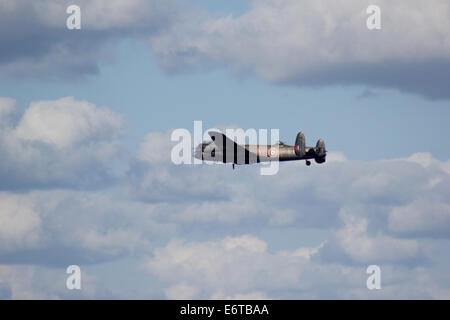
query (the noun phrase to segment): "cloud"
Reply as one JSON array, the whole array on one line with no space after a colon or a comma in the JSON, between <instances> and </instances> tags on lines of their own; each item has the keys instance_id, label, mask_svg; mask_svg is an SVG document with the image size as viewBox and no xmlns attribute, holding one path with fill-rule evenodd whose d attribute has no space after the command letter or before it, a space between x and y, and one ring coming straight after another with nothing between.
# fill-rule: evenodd
<instances>
[{"instance_id":1,"label":"cloud","mask_svg":"<svg viewBox=\"0 0 450 320\"><path fill-rule=\"evenodd\" d=\"M51 174L53 162L80 177L93 175L110 167L109 163L121 155L115 152L103 163L102 145L116 144L125 127L121 117L104 108L70 98L60 100L35 102L19 117L14 99L0 99L2 150L2 157L14 159L0 164L2 171L21 183L20 194L16 185L2 179L4 191L0 193L0 265L9 270L20 264L16 272L26 274L26 266L43 269L49 276L36 285L21 289L5 276L0 281L0 294L6 297L32 296L41 291L40 297L71 297L63 289L48 285L53 276L49 270L75 263L104 270L116 262L121 266L143 264L140 276L153 280L152 297L183 298L354 298L427 297L440 298L448 296L448 282L442 270L448 267L445 254L450 226L448 216L449 162L436 160L430 153L417 153L408 158L367 161L348 160L343 152L331 152L326 164L307 167L302 162L282 163L276 176L260 176L258 165L238 166L234 171L227 165L174 165L170 160L171 143L169 133L149 133L135 154L130 156L128 173L109 184L81 184L71 175L63 175L59 181ZM382 292L372 293L365 288L368 264L379 264L382 269ZM93 280L89 294L93 297L111 297L111 292ZM31 177L20 180L24 168L46 168L46 171L33 170ZM120 296L135 297L136 291L127 287ZM25 280L35 283L40 274L33 273ZM79 153L85 160L78 162L68 161ZM421 289L414 290L412 282L421 284ZM92 159L100 159L96 168Z\"/></svg>"},{"instance_id":2,"label":"cloud","mask_svg":"<svg viewBox=\"0 0 450 320\"><path fill-rule=\"evenodd\" d=\"M206 197L212 200L220 200L226 198L226 188L216 188L216 168L209 168L205 166L177 166L172 163L171 156L171 151L174 144L170 139L170 134L153 133L149 133L140 146L135 159L133 159L128 173L129 189L130 196L137 199L149 202L162 202L166 201L175 202L193 202Z\"/></svg>"},{"instance_id":3,"label":"cloud","mask_svg":"<svg viewBox=\"0 0 450 320\"><path fill-rule=\"evenodd\" d=\"M17 123L12 120L17 114L17 107L11 99L0 99L0 110L3 114L0 127L0 173L3 177L0 183L0 189L6 190L17 189L67 187L94 187L113 179L111 164L117 159L120 150L119 139L125 132L125 124L122 117L105 108L100 108L88 102L75 100L72 96L56 100L32 102Z\"/></svg>"},{"instance_id":4,"label":"cloud","mask_svg":"<svg viewBox=\"0 0 450 320\"><path fill-rule=\"evenodd\" d=\"M157 217L151 206L122 200L113 200L113 196L99 193L65 190L53 190L49 191L35 191L18 194L0 192L0 237L1 241L0 250L0 264L23 264L53 266L63 266L75 263L80 264L95 264L146 253L151 252L152 242L161 237L170 237L174 230L169 224L156 222Z\"/></svg>"},{"instance_id":5,"label":"cloud","mask_svg":"<svg viewBox=\"0 0 450 320\"><path fill-rule=\"evenodd\" d=\"M184 284L186 283L182 283L170 287L165 290L165 292L167 299L174 300L190 300L194 298L195 298L198 293L198 292L197 288Z\"/></svg>"},{"instance_id":6,"label":"cloud","mask_svg":"<svg viewBox=\"0 0 450 320\"><path fill-rule=\"evenodd\" d=\"M105 48L111 41L123 38L144 35L148 36L168 26L175 16L177 0L171 1L152 0L113 1L102 0L96 1L81 0L65 1L40 0L31 2L24 0L1 0L0 5L0 30L8 30L0 33L0 41L2 45L2 50L0 54L0 66L1 74L8 77L17 77L61 78L72 79L88 74L95 74L99 72L99 60L107 61L113 57ZM69 16L65 10L70 5L78 5L81 9L81 30L68 30L66 26L66 20Z\"/></svg>"},{"instance_id":7,"label":"cloud","mask_svg":"<svg viewBox=\"0 0 450 320\"><path fill-rule=\"evenodd\" d=\"M230 295L242 292L246 293L260 287L265 288L269 287L290 286L298 283L302 265L308 261L304 257L290 254L283 254L271 253L267 251L267 243L253 236L246 235L239 237L228 237L221 240L201 243L187 243L177 240L173 240L164 248L156 249L154 257L150 258L146 264L148 269L160 277L174 283L186 281L191 287L204 290L200 297L211 297L220 293Z\"/></svg>"},{"instance_id":8,"label":"cloud","mask_svg":"<svg viewBox=\"0 0 450 320\"><path fill-rule=\"evenodd\" d=\"M427 262L416 239L401 239L386 235L380 232L371 236L368 232L368 219L361 218L358 214L352 213L341 209L340 215L343 222L344 226L336 231L331 240L328 241L321 253L321 258L331 261L336 260L345 263L347 259L354 262L368 265L372 264L391 263L397 264L406 262L410 264L423 263Z\"/></svg>"},{"instance_id":9,"label":"cloud","mask_svg":"<svg viewBox=\"0 0 450 320\"><path fill-rule=\"evenodd\" d=\"M326 263L338 263L346 265L363 265L373 263L416 266L430 263L429 245L417 236L428 238L448 238L448 203L446 192L449 188L448 163L434 159L430 153L417 153L408 158L371 161L347 160L343 153L331 153L330 161L322 165L307 167L302 163L282 163L278 174L274 176L260 176L257 166L240 166L234 171L223 165L176 165L152 156L144 157L146 148L152 145L151 154L170 154L169 144L156 143L158 139L167 140L168 136L151 135L154 143L147 137L139 152L141 160L145 158L145 165L132 163L128 182L131 195L136 200L154 204L159 221L189 226L189 230L201 230L203 224L215 229L218 234L246 232L252 228L312 228L328 230L328 237L322 239L325 244L317 256ZM219 187L223 198L213 198L210 191ZM154 197L154 188L158 188L158 197ZM432 198L433 204L423 209ZM207 192L202 189L204 184L208 185ZM186 191L181 193L180 184Z\"/></svg>"},{"instance_id":10,"label":"cloud","mask_svg":"<svg viewBox=\"0 0 450 320\"><path fill-rule=\"evenodd\" d=\"M297 250L272 252L268 250L265 242L255 236L245 235L237 237L228 237L214 241L192 242L173 240L166 246L155 250L153 256L148 259L146 264L148 271L162 279L168 287L164 290L168 298L211 299L317 299L321 298L366 299L380 298L391 299L400 297L413 298L421 297L434 298L444 298L448 293L444 285L428 270L422 267L412 268L382 264L382 290L369 291L366 287L367 276L366 271L367 266L347 266L339 264L324 263L314 258L321 248L301 248ZM305 249L314 252L311 259L307 259L300 253ZM230 242L238 245L229 246Z\"/></svg>"},{"instance_id":11,"label":"cloud","mask_svg":"<svg viewBox=\"0 0 450 320\"><path fill-rule=\"evenodd\" d=\"M198 6L189 6L192 2L180 0L89 1L85 0L55 2L50 0L28 1L3 0L0 4L0 30L9 30L0 34L3 49L0 55L0 74L9 77L35 77L51 79L74 79L99 72L99 61L107 62L114 59L107 47L111 42L130 38L149 39L151 48L163 69L170 73L178 73L224 67L240 75L255 75L271 83L304 86L345 85L363 85L369 88L391 88L419 94L432 99L450 99L448 87L450 71L449 6L446 0L434 1L432 7L419 0L404 3L380 0L382 30L371 31L366 28L366 8L373 3L369 1L291 0L269 1L253 1L250 10L241 16L216 17ZM82 11L82 30L66 30L67 5L78 4ZM360 97L373 96L373 89L367 89Z\"/></svg>"},{"instance_id":12,"label":"cloud","mask_svg":"<svg viewBox=\"0 0 450 320\"><path fill-rule=\"evenodd\" d=\"M243 15L218 17L197 6L189 6L192 2L180 0L89 1L85 0L55 2L50 0L28 1L3 0L0 4L0 30L9 30L0 34L3 49L0 55L0 72L7 77L36 77L50 79L74 79L99 72L99 61L107 62L115 59L107 48L111 42L129 38L148 39L160 65L170 74L224 67L239 75L255 75L271 83L305 86L346 85L363 85L369 88L391 88L418 94L431 99L450 99L448 85L450 81L450 40L447 31L450 27L448 19L449 6L446 0L434 1L432 7L419 0L404 3L380 0L382 30L371 31L366 28L366 8L373 3L369 1L291 0L269 1L253 1L250 10ZM78 4L82 11L82 30L70 30L66 29L67 5ZM367 89L360 97L373 96L374 89Z\"/></svg>"},{"instance_id":13,"label":"cloud","mask_svg":"<svg viewBox=\"0 0 450 320\"><path fill-rule=\"evenodd\" d=\"M419 0L411 1L407 4L383 0L376 3L381 9L382 30L371 31L366 28L366 8L373 3L369 1L311 1L282 0L278 1L253 1L250 11L238 17L230 15L218 18L201 16L197 19L187 20L177 24L169 31L151 38L151 44L162 66L169 72L175 73L198 69L226 67L239 74L253 74L272 83L304 86L343 85L361 84L366 86L393 88L403 91L417 93L429 98L449 98L450 37L447 31L450 27L448 16L450 8L446 0L434 1L432 7Z\"/></svg>"},{"instance_id":14,"label":"cloud","mask_svg":"<svg viewBox=\"0 0 450 320\"><path fill-rule=\"evenodd\" d=\"M436 160L428 153L418 153L406 159L396 159L372 161L361 161L347 160L344 154L330 152L329 161L320 166L316 165L308 168L302 163L282 163L278 174L274 176L259 176L258 165L240 166L234 171L227 165L173 165L169 158L171 145L168 134L164 135L151 134L146 138L138 153L138 159L132 162L128 174L128 190L132 198L145 202L154 203L168 221L194 224L199 222L212 224L247 225L297 226L319 228L327 228L339 226L342 220L338 213L342 210L356 210L360 217L369 221L368 231L373 232L380 230L396 236L397 230L387 228L390 212L396 208L413 204L416 199L433 197L436 203L446 203L444 192L438 192L449 188L444 182L448 180L448 163ZM446 214L437 210L442 215Z\"/></svg>"},{"instance_id":15,"label":"cloud","mask_svg":"<svg viewBox=\"0 0 450 320\"><path fill-rule=\"evenodd\" d=\"M420 198L406 205L393 208L389 216L388 225L389 225L389 229L398 234L414 234L418 236L437 237L449 237L448 232L450 229L450 205L446 199L442 199L438 197L433 196L429 198Z\"/></svg>"},{"instance_id":16,"label":"cloud","mask_svg":"<svg viewBox=\"0 0 450 320\"><path fill-rule=\"evenodd\" d=\"M47 268L38 266L24 265L0 265L0 299L45 299L49 300L62 299L88 299L101 298L106 299L111 297L110 291L102 285L97 277L83 267L81 271L82 290L68 290L66 287L66 278L67 280L66 268Z\"/></svg>"},{"instance_id":17,"label":"cloud","mask_svg":"<svg viewBox=\"0 0 450 320\"><path fill-rule=\"evenodd\" d=\"M41 221L40 216L36 213L28 202L17 195L12 195L0 194L0 240L1 238L0 250L6 250L11 251L23 245L33 247L39 238L41 230Z\"/></svg>"},{"instance_id":18,"label":"cloud","mask_svg":"<svg viewBox=\"0 0 450 320\"><path fill-rule=\"evenodd\" d=\"M212 296L211 299L216 300L268 300L269 298L263 293L258 291L241 294L243 293L239 293L232 296L228 296L224 295L219 291Z\"/></svg>"},{"instance_id":19,"label":"cloud","mask_svg":"<svg viewBox=\"0 0 450 320\"><path fill-rule=\"evenodd\" d=\"M419 194L411 201L402 205L398 205L391 208L388 219L388 227L390 231L398 235L414 237L448 238L450 227L450 202L446 195L450 187L449 166L449 162L441 162L436 160L428 153L419 153L405 159L406 161L420 164L424 168L430 170L433 168L438 168L444 172L444 174L437 175L429 180L424 187L425 191L421 194Z\"/></svg>"},{"instance_id":20,"label":"cloud","mask_svg":"<svg viewBox=\"0 0 450 320\"><path fill-rule=\"evenodd\" d=\"M45 298L42 294L37 293L32 287L32 280L34 276L35 267L31 266L8 266L0 265L0 294L0 298L5 299L34 299Z\"/></svg>"},{"instance_id":21,"label":"cloud","mask_svg":"<svg viewBox=\"0 0 450 320\"><path fill-rule=\"evenodd\" d=\"M54 101L46 101L32 102L29 107L25 112L15 130L17 137L23 140L32 141L38 141L53 145L57 148L63 148L72 145L81 144L87 141L93 142L110 138L114 139L122 134L124 123L121 117L104 107L100 109L91 103L83 101L76 101L72 96Z\"/></svg>"}]
</instances>

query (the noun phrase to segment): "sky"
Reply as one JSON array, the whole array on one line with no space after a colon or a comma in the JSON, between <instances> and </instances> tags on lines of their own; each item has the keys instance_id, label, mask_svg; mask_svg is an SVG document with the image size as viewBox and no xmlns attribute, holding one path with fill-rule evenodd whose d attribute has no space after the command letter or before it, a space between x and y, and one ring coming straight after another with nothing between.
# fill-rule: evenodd
<instances>
[{"instance_id":1,"label":"sky","mask_svg":"<svg viewBox=\"0 0 450 320\"><path fill-rule=\"evenodd\" d=\"M368 30L366 23L370 1L292 0L230 1L176 0L90 1L0 0L0 298L5 299L330 299L450 299L449 253L450 217L450 129L447 124L450 117L450 6L447 1L377 1L381 11L381 30ZM304 162L282 163L276 176L260 176L260 165L231 167L219 165L176 165L171 162L171 131L181 127L193 132L194 120L201 120L204 128L279 129L281 141L293 145L297 132L304 131L308 146L323 138L328 151L327 162L306 167ZM76 3L81 9L81 30L66 29L66 7ZM67 266L80 266L82 290L66 289ZM368 290L366 268L377 264L381 271L381 290Z\"/></svg>"}]
</instances>

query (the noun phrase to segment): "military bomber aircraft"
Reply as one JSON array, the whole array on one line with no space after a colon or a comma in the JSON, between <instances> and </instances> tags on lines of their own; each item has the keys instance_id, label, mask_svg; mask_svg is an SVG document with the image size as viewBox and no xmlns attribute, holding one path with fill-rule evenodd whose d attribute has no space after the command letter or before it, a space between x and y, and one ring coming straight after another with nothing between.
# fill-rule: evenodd
<instances>
[{"instance_id":1,"label":"military bomber aircraft","mask_svg":"<svg viewBox=\"0 0 450 320\"><path fill-rule=\"evenodd\" d=\"M197 159L213 161L217 162L230 163L233 165L233 170L235 165L249 164L273 161L282 161L305 160L307 167L311 165L311 159L320 164L326 161L326 152L324 140L320 139L317 142L315 147L309 147L305 146L305 136L301 131L297 135L294 146L287 145L280 141L273 145L259 145L239 144L229 138L223 133L216 131L209 131L208 133L211 137L212 141L208 142L203 142L196 147L194 155Z\"/></svg>"}]
</instances>

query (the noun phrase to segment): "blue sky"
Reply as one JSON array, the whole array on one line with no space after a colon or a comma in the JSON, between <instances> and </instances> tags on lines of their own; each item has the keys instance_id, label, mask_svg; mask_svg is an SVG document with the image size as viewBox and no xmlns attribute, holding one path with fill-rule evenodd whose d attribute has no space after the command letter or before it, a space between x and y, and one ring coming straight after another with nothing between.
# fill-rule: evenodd
<instances>
[{"instance_id":1,"label":"blue sky","mask_svg":"<svg viewBox=\"0 0 450 320\"><path fill-rule=\"evenodd\" d=\"M254 1L160 0L110 3L106 0L78 1L83 14L81 31L65 29L65 2L42 0L35 2L1 0L0 29L11 31L0 35L0 263L0 298L170 298L270 298L299 299L420 298L441 299L450 297L449 257L450 203L448 197L450 185L449 103L450 89L449 4L443 0L428 6L417 0L408 5L380 0L383 28L377 32L365 29L367 1ZM298 131L303 131L310 146L323 137L329 152L326 164L283 163L277 176L259 176L259 165L245 167L172 165L170 132L178 127L193 131L193 120L203 120L203 129L217 127L280 129L280 140L292 145ZM65 289L66 268L70 263L81 266L83 289L77 292ZM382 267L382 290L366 290L366 268L373 263Z\"/></svg>"}]
</instances>

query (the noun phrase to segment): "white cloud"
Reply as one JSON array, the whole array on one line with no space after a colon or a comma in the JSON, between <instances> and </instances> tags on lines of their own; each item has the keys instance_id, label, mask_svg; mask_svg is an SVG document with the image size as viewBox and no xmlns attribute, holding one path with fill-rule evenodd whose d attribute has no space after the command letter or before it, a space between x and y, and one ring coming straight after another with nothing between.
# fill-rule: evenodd
<instances>
[{"instance_id":1,"label":"white cloud","mask_svg":"<svg viewBox=\"0 0 450 320\"><path fill-rule=\"evenodd\" d=\"M222 240L222 247L226 250L232 250L237 248L241 248L245 250L250 252L257 253L265 252L267 249L267 244L263 241L251 236L245 235L240 237L236 238L229 237Z\"/></svg>"},{"instance_id":2,"label":"white cloud","mask_svg":"<svg viewBox=\"0 0 450 320\"><path fill-rule=\"evenodd\" d=\"M88 74L94 74L99 72L99 61L111 61L111 51L104 48L112 41L127 37L148 36L160 31L172 24L178 13L178 0L132 0L128 1L112 0L98 0L94 1L84 0L66 0L62 1L42 0L31 1L23 0L1 0L0 5L0 28L9 32L0 34L0 40L2 47L0 54L0 68L2 76L9 77L36 77L50 79L73 79ZM68 5L79 5L81 10L81 32L68 32L66 25L66 20L69 16L66 12Z\"/></svg>"},{"instance_id":3,"label":"white cloud","mask_svg":"<svg viewBox=\"0 0 450 320\"><path fill-rule=\"evenodd\" d=\"M135 254L146 254L152 249L152 242L160 237L170 237L174 231L171 225L157 222L155 213L150 205L135 203L122 200L113 200L113 196L99 193L76 191L50 190L52 191L34 191L21 194L14 194L7 192L0 192L0 264L13 264L20 263L46 265L63 265L67 263L88 264L93 264L131 256Z\"/></svg>"},{"instance_id":4,"label":"white cloud","mask_svg":"<svg viewBox=\"0 0 450 320\"><path fill-rule=\"evenodd\" d=\"M36 268L32 266L15 266L1 265L0 263L0 283L3 287L3 296L0 297L2 299L40 299L45 298L45 295L37 292L33 289L32 284Z\"/></svg>"},{"instance_id":5,"label":"white cloud","mask_svg":"<svg viewBox=\"0 0 450 320\"><path fill-rule=\"evenodd\" d=\"M381 233L371 236L368 233L368 220L360 217L356 213L343 210L339 213L344 224L342 228L336 231L334 239L335 243L332 244L332 248L339 249L331 254L339 255L339 250L355 262L369 264L373 263L377 264L386 263L395 263L417 259L420 253L418 240L412 239L400 239L387 236Z\"/></svg>"},{"instance_id":6,"label":"white cloud","mask_svg":"<svg viewBox=\"0 0 450 320\"><path fill-rule=\"evenodd\" d=\"M135 158L132 162L128 174L130 196L144 201L153 202L167 201L174 202L178 202L195 201L207 197L212 200L220 200L226 197L227 188L216 188L216 182L219 177L216 172L224 173L223 168L205 166L193 165L173 165L171 158L171 151L172 147L175 143L170 140L170 134L154 133L149 133L141 144Z\"/></svg>"},{"instance_id":7,"label":"white cloud","mask_svg":"<svg viewBox=\"0 0 450 320\"><path fill-rule=\"evenodd\" d=\"M307 167L300 163L281 163L279 173L273 177L259 176L258 165L240 166L234 171L224 165L173 165L169 159L170 150L169 135L150 134L141 146L138 156L140 160L131 164L128 180L130 194L133 198L146 202L157 203L157 209L167 221L182 223L243 224L250 223L260 225L316 227L323 228L335 227L342 221L338 214L341 209L358 207L358 214L369 222L369 230L374 228L390 233L395 229L386 230L387 220L390 210L410 204L421 197L425 198L434 194L435 202L444 202L445 193L436 191L448 188L445 182L449 179L446 168L447 162L442 162L425 153L415 154L408 158L372 161L355 161L347 160L344 154L339 152L331 153L331 159L324 164ZM437 210L438 214L446 214Z\"/></svg>"},{"instance_id":8,"label":"white cloud","mask_svg":"<svg viewBox=\"0 0 450 320\"><path fill-rule=\"evenodd\" d=\"M8 126L0 128L0 174L4 177L0 182L0 189L28 189L32 187L75 187L79 186L92 187L112 179L111 163L116 160L120 150L119 139L124 133L125 124L121 116L105 108L100 108L88 102L75 100L72 96L52 101L32 102L16 125L8 120ZM17 108L12 101L3 99L0 103L0 110L7 111L10 116L17 114Z\"/></svg>"},{"instance_id":9,"label":"white cloud","mask_svg":"<svg viewBox=\"0 0 450 320\"><path fill-rule=\"evenodd\" d=\"M252 1L251 10L238 18L230 15L219 18L199 18L184 21L176 25L169 31L151 39L152 47L157 54L161 63L168 71L177 72L193 68L203 68L217 65L230 67L240 73L252 73L270 82L306 85L347 84L365 84L397 88L403 90L418 92L431 97L449 97L445 89L450 59L450 23L448 18L449 4L446 0L433 1L432 6L420 0L410 1L406 3L381 0L376 3L381 9L382 30L369 31L366 26L366 9L373 2L356 0L349 1L315 0L300 1L292 0L266 1ZM425 84L437 77L441 80L433 82L433 87ZM422 73L425 69L433 76L427 77Z\"/></svg>"},{"instance_id":10,"label":"white cloud","mask_svg":"<svg viewBox=\"0 0 450 320\"><path fill-rule=\"evenodd\" d=\"M117 29L122 30L130 29L149 28L155 25L159 21L163 21L169 19L174 12L179 1L155 0L131 0L127 1L115 0L98 0L94 1L84 0L69 0L56 2L47 0L41 0L30 3L30 6L36 13L39 19L44 25L54 27L65 26L65 21L69 15L65 13L67 7L74 4L80 7L82 15L82 28L88 30L102 30Z\"/></svg>"},{"instance_id":11,"label":"white cloud","mask_svg":"<svg viewBox=\"0 0 450 320\"><path fill-rule=\"evenodd\" d=\"M272 177L260 177L257 166L238 167L234 172L223 166L174 166L170 162L158 161L148 155L145 167L131 168L131 172L136 171L129 183L134 187L131 191L139 200L149 201L148 195L155 192L153 188L160 188L158 200L150 197L160 220L189 226L195 230L200 225L214 226L220 230L246 231L251 225L263 228L284 227L318 228L330 231L329 237L321 240L326 243L320 256L326 260L357 265L375 262L416 265L426 261L427 255L421 240L415 238L416 233L431 238L448 236L446 191L449 179L445 162L440 161L425 153L415 154L408 158L372 161L348 161L343 153L333 153L335 161L309 167L296 163L282 163L279 173ZM213 198L210 193L217 185L210 186L205 192L199 185L200 181L206 184L220 182L223 198ZM433 199L434 205L425 210L418 206L415 214L408 209L421 199ZM154 140L150 145L154 154L170 153L166 148L158 148L159 144ZM311 258L311 251L300 250L295 253L306 258ZM429 210L433 210L434 218L424 224L420 221L430 216ZM234 178L238 169L240 180ZM185 189L184 193L177 190L181 186ZM164 171L164 178L156 178ZM174 192L177 196L176 201L172 201Z\"/></svg>"},{"instance_id":12,"label":"white cloud","mask_svg":"<svg viewBox=\"0 0 450 320\"><path fill-rule=\"evenodd\" d=\"M238 293L232 296L228 296L219 291L212 296L211 299L216 300L268 300L269 298L262 292L257 291L253 292L245 293Z\"/></svg>"},{"instance_id":13,"label":"white cloud","mask_svg":"<svg viewBox=\"0 0 450 320\"><path fill-rule=\"evenodd\" d=\"M131 163L127 181L119 181L113 188L91 191L57 190L49 176L41 176L53 190L38 190L15 194L9 191L0 193L0 218L7 222L0 225L0 264L20 264L60 266L68 263L93 264L153 255L145 261L145 268L160 287L151 289L162 297L177 298L335 298L446 297L448 280L442 278L441 268L446 268L445 256L436 253L435 244L442 248L448 240L448 194L450 179L445 163L427 154L415 154L408 158L372 161L345 160L345 154L335 152L336 160L309 167L298 163L282 163L278 174L272 177L260 176L258 166L240 166L234 171L228 166L174 166L170 161L169 134L154 133L147 136ZM45 146L48 156L81 149L87 144L112 143L101 136L116 124L109 120L109 113L88 103L80 103L88 106L70 116L81 118L80 125L56 130L71 137L54 143L53 133L43 134L35 141L26 141L16 135L18 125L12 120L2 131L2 137L14 137L19 147L9 144L5 150L16 150L15 159L21 159ZM369 293L365 287L367 264L381 264L383 275L383 293ZM27 296L26 290L13 289L9 281L0 282L0 295ZM65 297L59 290L41 283L46 297ZM411 279L422 280L422 289L412 292ZM90 174L91 166L85 163L79 167L80 173ZM10 110L15 101L8 100L4 109ZM314 235L314 239L306 239L303 230ZM77 108L79 102L75 100L67 108ZM17 170L24 167L23 162L15 161ZM94 297L101 294L93 288L91 292ZM298 229L299 236L291 236ZM180 236L187 240L173 240ZM42 169L49 165L44 161ZM220 197L215 193L218 187Z\"/></svg>"},{"instance_id":14,"label":"white cloud","mask_svg":"<svg viewBox=\"0 0 450 320\"><path fill-rule=\"evenodd\" d=\"M199 292L196 297L213 297L219 295L232 296L253 290L257 288L265 288L289 287L297 285L301 277L302 267L309 261L300 255L289 255L269 252L265 242L255 236L246 235L239 237L229 237L216 241L211 241L200 243L188 243L178 240L171 241L166 247L155 250L153 257L148 259L147 266L148 270L170 283L186 282L190 287L202 288L203 292Z\"/></svg>"},{"instance_id":15,"label":"white cloud","mask_svg":"<svg viewBox=\"0 0 450 320\"><path fill-rule=\"evenodd\" d=\"M171 150L174 144L170 139L170 135L156 132L154 132L146 135L143 142L142 142L136 155L136 158L140 161L151 163L153 165L166 164L171 161L170 156Z\"/></svg>"},{"instance_id":16,"label":"white cloud","mask_svg":"<svg viewBox=\"0 0 450 320\"><path fill-rule=\"evenodd\" d=\"M381 298L385 299L406 298L445 298L448 293L446 286L447 280L443 283L429 268L397 266L386 263L381 263L382 290L369 291L366 287L367 274L366 269L368 265L350 266L324 262L319 260L306 258L297 253L307 250L315 256L324 247L310 248L299 248L298 250L274 252L266 250L255 252L242 247L227 248L226 243L230 241L237 242L251 242L260 243L262 239L249 235L242 237L229 237L213 241L196 242L172 241L165 247L156 249L153 256L146 263L148 271L164 281L168 287L164 291L167 297L173 298L206 299L317 299L321 298L368 299Z\"/></svg>"},{"instance_id":17,"label":"white cloud","mask_svg":"<svg viewBox=\"0 0 450 320\"><path fill-rule=\"evenodd\" d=\"M94 142L98 140L112 140L122 135L124 128L124 122L121 116L104 107L100 108L91 103L84 101L78 101L73 97L67 97L52 101L46 101L32 102L25 112L15 130L17 137L24 140L33 141L41 141L45 143L54 145L59 148L62 148L86 142Z\"/></svg>"},{"instance_id":18,"label":"white cloud","mask_svg":"<svg viewBox=\"0 0 450 320\"><path fill-rule=\"evenodd\" d=\"M0 299L45 299L49 300L70 299L81 299L110 298L108 290L104 288L97 277L92 275L83 266L82 271L82 290L68 290L66 286L66 280L68 275L66 273L66 267L58 268L49 268L40 266L26 265L4 265L0 264Z\"/></svg>"},{"instance_id":19,"label":"white cloud","mask_svg":"<svg viewBox=\"0 0 450 320\"><path fill-rule=\"evenodd\" d=\"M431 6L420 0L411 0L408 4L383 0L377 1L382 11L382 30L369 31L366 26L366 8L373 2L355 0L253 1L249 11L238 17L230 15L218 18L183 0L133 0L129 1L83 0L55 2L48 0L30 2L2 0L4 19L0 19L0 28L11 30L0 37L4 49L0 54L0 74L11 77L33 77L73 79L84 75L99 73L99 61L112 61L111 51L105 50L107 44L115 40L133 37L148 38L160 64L167 72L185 72L190 70L224 66L239 74L253 74L271 83L316 86L335 84L361 84L373 87L388 87L421 94L431 98L449 98L448 88L450 63L450 40L447 31L450 27L448 18L449 6L447 0L435 0ZM65 28L66 8L72 4L80 5L82 12L82 33L67 33Z\"/></svg>"},{"instance_id":20,"label":"white cloud","mask_svg":"<svg viewBox=\"0 0 450 320\"><path fill-rule=\"evenodd\" d=\"M329 162L334 162L347 161L347 159L344 153L342 152L327 152L327 156L326 161Z\"/></svg>"},{"instance_id":21,"label":"white cloud","mask_svg":"<svg viewBox=\"0 0 450 320\"><path fill-rule=\"evenodd\" d=\"M194 299L198 293L198 289L194 287L188 285L184 283L174 285L166 289L165 288L165 292L167 299L178 300L187 300Z\"/></svg>"},{"instance_id":22,"label":"white cloud","mask_svg":"<svg viewBox=\"0 0 450 320\"><path fill-rule=\"evenodd\" d=\"M394 207L390 213L388 223L389 229L396 233L403 234L412 234L433 237L449 237L450 225L450 204L448 199L444 199L431 195L430 197L424 198L420 198L410 203L403 206Z\"/></svg>"},{"instance_id":23,"label":"white cloud","mask_svg":"<svg viewBox=\"0 0 450 320\"><path fill-rule=\"evenodd\" d=\"M5 250L9 252L24 246L35 247L40 238L41 228L41 219L38 213L34 209L31 203L19 195L9 195L4 193L0 193L0 250L3 251Z\"/></svg>"},{"instance_id":24,"label":"white cloud","mask_svg":"<svg viewBox=\"0 0 450 320\"><path fill-rule=\"evenodd\" d=\"M421 165L425 168L436 167L443 170L448 174L450 174L450 160L445 161L447 162L440 161L434 158L433 157L431 153L427 152L420 152L414 154L407 158L402 158L401 160L409 161L410 162L417 163Z\"/></svg>"}]
</instances>

